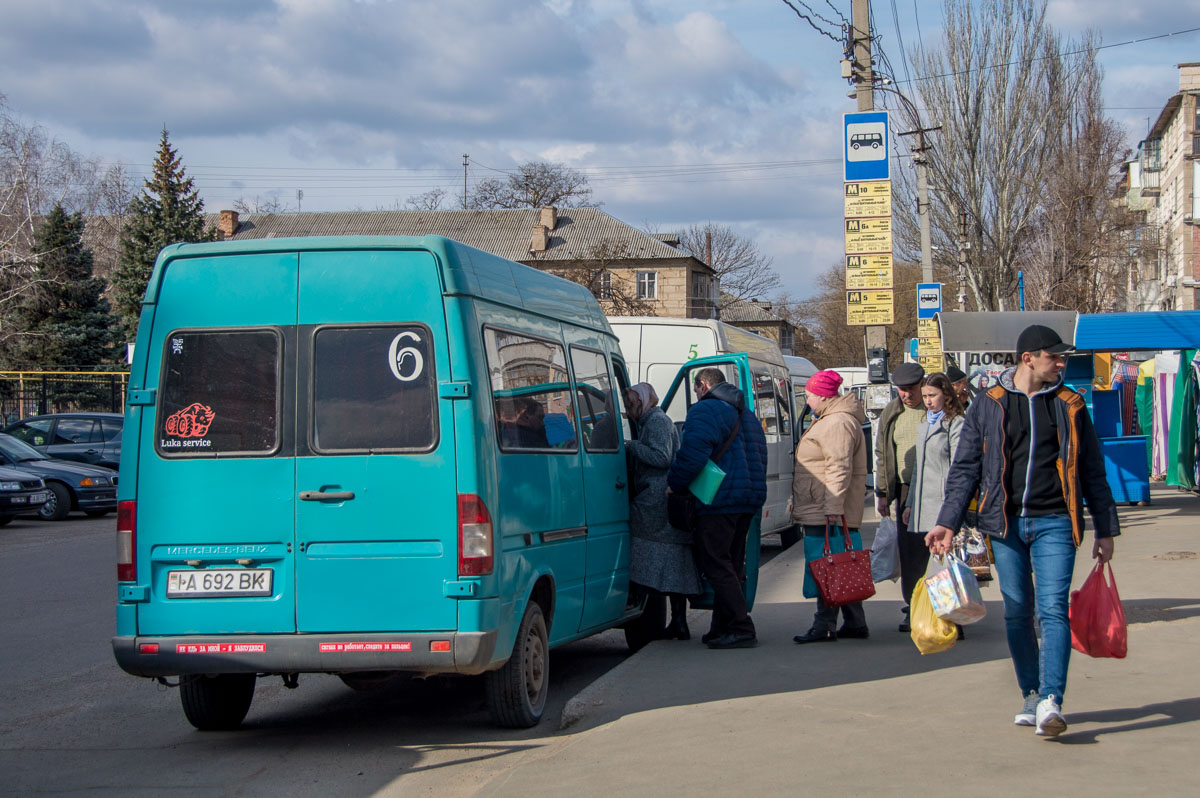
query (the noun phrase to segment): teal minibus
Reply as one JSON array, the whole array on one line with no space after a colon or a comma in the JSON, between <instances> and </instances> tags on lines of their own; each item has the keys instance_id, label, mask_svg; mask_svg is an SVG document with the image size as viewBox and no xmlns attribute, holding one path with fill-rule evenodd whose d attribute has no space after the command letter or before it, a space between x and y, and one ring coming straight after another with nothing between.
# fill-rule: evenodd
<instances>
[{"instance_id":1,"label":"teal minibus","mask_svg":"<svg viewBox=\"0 0 1200 798\"><path fill-rule=\"evenodd\" d=\"M249 710L257 678L275 674L294 687L299 673L330 673L357 687L391 673L483 675L491 715L502 726L536 725L545 709L550 648L620 625L633 647L646 641L661 621L629 587L629 487L624 444L631 434L623 405L628 370L600 305L583 286L436 236L273 239L169 246L157 258L143 303L130 378L119 489L115 658L129 674L178 681L184 713L197 729L237 728Z\"/></svg>"}]
</instances>

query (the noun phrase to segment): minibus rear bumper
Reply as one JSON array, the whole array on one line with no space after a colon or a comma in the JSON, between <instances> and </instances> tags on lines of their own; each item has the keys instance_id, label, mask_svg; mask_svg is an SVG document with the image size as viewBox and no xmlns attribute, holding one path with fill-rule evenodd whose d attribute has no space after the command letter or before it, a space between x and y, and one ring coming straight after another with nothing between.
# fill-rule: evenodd
<instances>
[{"instance_id":1,"label":"minibus rear bumper","mask_svg":"<svg viewBox=\"0 0 1200 798\"><path fill-rule=\"evenodd\" d=\"M131 674L150 677L189 674L245 673L335 673L359 671L403 671L425 673L479 674L499 664L492 662L497 636L495 631L465 633L416 633L181 636L119 636L112 639L115 658L122 669Z\"/></svg>"}]
</instances>

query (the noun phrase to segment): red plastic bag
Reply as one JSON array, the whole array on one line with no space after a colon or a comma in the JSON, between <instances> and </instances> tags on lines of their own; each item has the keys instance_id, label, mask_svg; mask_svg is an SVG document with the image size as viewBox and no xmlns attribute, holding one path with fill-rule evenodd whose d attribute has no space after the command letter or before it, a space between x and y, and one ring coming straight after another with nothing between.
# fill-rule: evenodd
<instances>
[{"instance_id":1,"label":"red plastic bag","mask_svg":"<svg viewBox=\"0 0 1200 798\"><path fill-rule=\"evenodd\" d=\"M1124 658L1127 653L1127 633L1126 620L1110 564L1098 562L1081 587L1071 593L1069 613L1072 642L1072 647L1079 652L1098 658ZM1107 582L1105 578L1106 565L1108 574Z\"/></svg>"}]
</instances>

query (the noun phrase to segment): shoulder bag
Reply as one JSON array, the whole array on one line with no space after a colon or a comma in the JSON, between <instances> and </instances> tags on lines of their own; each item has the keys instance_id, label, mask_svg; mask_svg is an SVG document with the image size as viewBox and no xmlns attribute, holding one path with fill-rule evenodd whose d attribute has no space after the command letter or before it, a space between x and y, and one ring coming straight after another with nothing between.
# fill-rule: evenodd
<instances>
[{"instance_id":1,"label":"shoulder bag","mask_svg":"<svg viewBox=\"0 0 1200 798\"><path fill-rule=\"evenodd\" d=\"M684 531L692 531L695 526L698 501L710 505L725 477L725 472L715 463L721 459L738 435L741 425L741 415L739 411L732 431L721 447L712 458L708 459L698 475L689 486L688 491L680 493L673 492L667 496L668 520L671 526Z\"/></svg>"}]
</instances>

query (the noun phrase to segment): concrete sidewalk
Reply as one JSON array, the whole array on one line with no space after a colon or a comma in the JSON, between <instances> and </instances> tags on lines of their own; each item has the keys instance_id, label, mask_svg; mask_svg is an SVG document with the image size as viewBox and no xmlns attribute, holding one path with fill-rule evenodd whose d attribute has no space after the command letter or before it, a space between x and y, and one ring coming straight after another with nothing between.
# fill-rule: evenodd
<instances>
[{"instance_id":1,"label":"concrete sidewalk","mask_svg":"<svg viewBox=\"0 0 1200 798\"><path fill-rule=\"evenodd\" d=\"M1200 742L1200 687L1195 676L1200 655L1200 497L1157 486L1151 507L1120 508L1123 534L1117 543L1114 569L1129 621L1129 658L1099 661L1074 652L1064 710L1070 729L1053 742L1011 723L1022 702L1007 651L998 585L983 589L990 615L968 629L968 639L947 652L923 657L897 625L901 618L899 584L883 583L866 607L872 638L797 646L790 637L809 628L815 603L800 596L804 562L799 546L779 555L763 569L754 615L761 646L751 650L710 651L697 640L707 626L707 613L692 613L693 641L656 641L579 694L567 708L568 731L528 754L480 790L483 796L523 796L546 791L566 795L679 795L752 789L777 794L988 796L1030 791L1035 795L1200 795L1196 767L1187 763ZM1090 535L1076 562L1075 587L1091 568Z\"/></svg>"}]
</instances>

